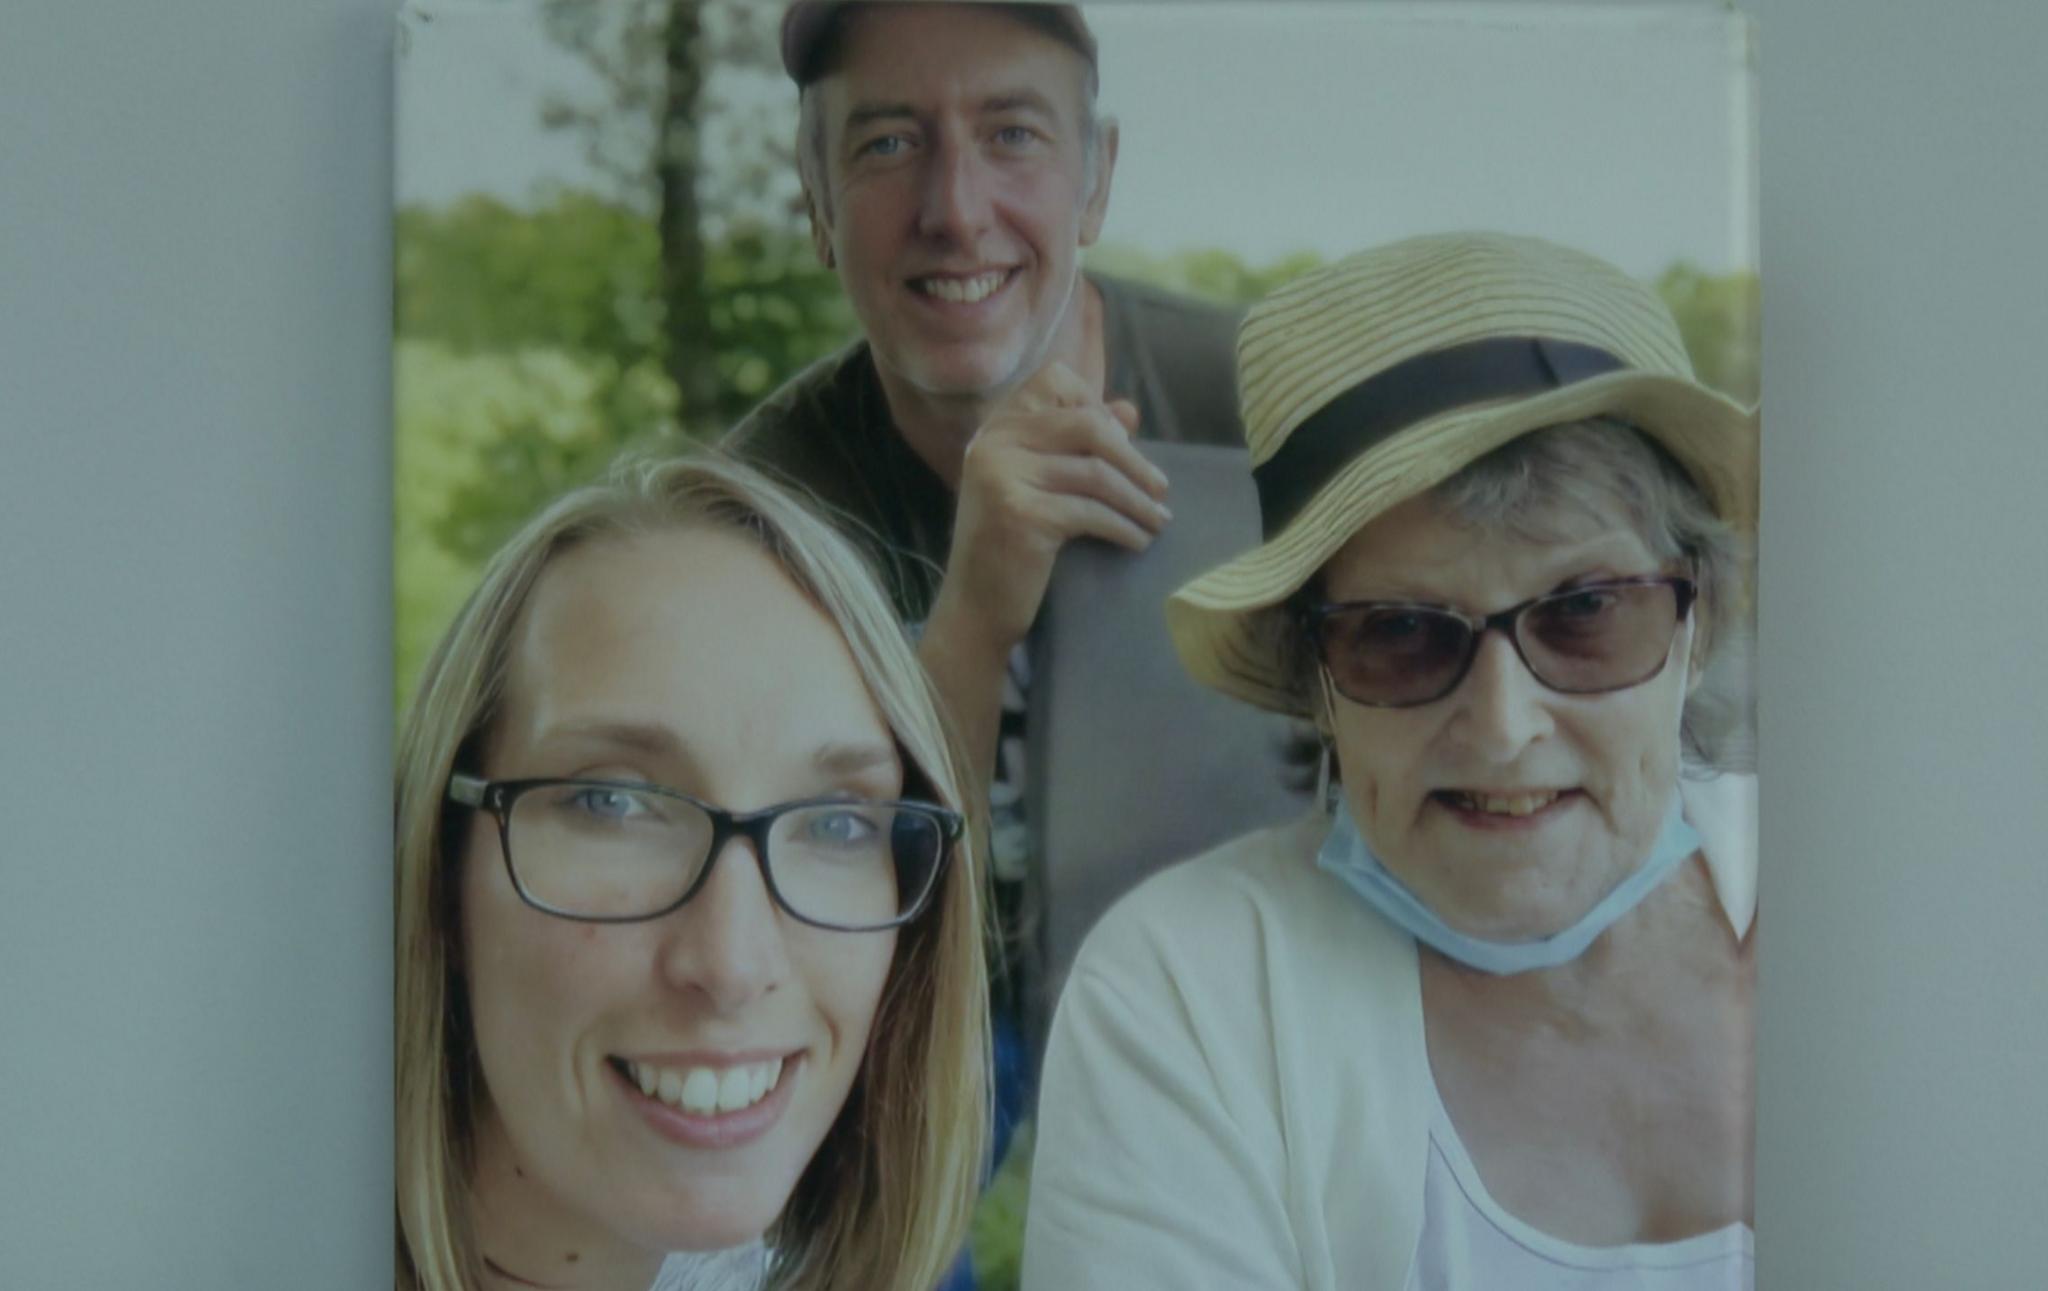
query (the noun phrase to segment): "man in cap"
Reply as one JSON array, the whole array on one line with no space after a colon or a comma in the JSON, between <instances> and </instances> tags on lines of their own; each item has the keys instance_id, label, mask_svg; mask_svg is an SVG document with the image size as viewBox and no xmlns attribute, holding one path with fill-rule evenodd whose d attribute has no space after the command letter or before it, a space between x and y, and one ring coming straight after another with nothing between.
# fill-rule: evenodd
<instances>
[{"instance_id":1,"label":"man in cap","mask_svg":"<svg viewBox=\"0 0 2048 1291\"><path fill-rule=\"evenodd\" d=\"M921 652L991 792L999 899L1013 918L1026 857L1021 800L1024 642L1062 545L1083 535L1142 550L1168 520L1166 478L1132 446L1132 436L1240 445L1233 374L1235 312L1080 272L1080 251L1097 239L1107 208L1119 140L1114 122L1096 117L1096 45L1078 9L1067 4L802 3L785 11L780 52L801 92L798 162L818 257L838 274L865 336L802 373L736 427L726 445L802 484L865 530L904 620L919 627Z\"/></svg>"}]
</instances>

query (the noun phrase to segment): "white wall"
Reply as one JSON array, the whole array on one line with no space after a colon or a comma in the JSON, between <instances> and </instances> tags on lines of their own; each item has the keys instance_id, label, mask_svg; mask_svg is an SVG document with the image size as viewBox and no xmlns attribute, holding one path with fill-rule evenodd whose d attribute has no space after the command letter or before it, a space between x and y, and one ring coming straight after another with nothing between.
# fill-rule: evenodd
<instances>
[{"instance_id":1,"label":"white wall","mask_svg":"<svg viewBox=\"0 0 2048 1291\"><path fill-rule=\"evenodd\" d=\"M389 0L119 0L72 5L11 4L0 30L0 1286L11 1288L373 1288L390 1280L390 1165Z\"/></svg>"},{"instance_id":2,"label":"white wall","mask_svg":"<svg viewBox=\"0 0 2048 1291\"><path fill-rule=\"evenodd\" d=\"M2035 388L2048 335L2047 209L2047 6L1980 0L1936 5L1900 0L1753 0L1761 28L1765 432L1759 707L1764 861L1758 1207L1760 1284L1770 1288L2033 1288L2048 1284L2048 1091L2048 791L2048 645L2048 434Z\"/></svg>"},{"instance_id":3,"label":"white wall","mask_svg":"<svg viewBox=\"0 0 2048 1291\"><path fill-rule=\"evenodd\" d=\"M0 37L0 953L0 1286L373 1288L389 1272L388 0L104 0L15 7ZM1767 427L1762 692L1765 971L1759 1132L1760 1284L1769 1289L2035 1286L2048 1260L2048 1106L2038 1074L2048 1060L2047 690L2042 687L2048 438L2032 387L2043 339L2048 93L2037 70L2048 9L1996 0L1749 0L1761 22Z\"/></svg>"}]
</instances>

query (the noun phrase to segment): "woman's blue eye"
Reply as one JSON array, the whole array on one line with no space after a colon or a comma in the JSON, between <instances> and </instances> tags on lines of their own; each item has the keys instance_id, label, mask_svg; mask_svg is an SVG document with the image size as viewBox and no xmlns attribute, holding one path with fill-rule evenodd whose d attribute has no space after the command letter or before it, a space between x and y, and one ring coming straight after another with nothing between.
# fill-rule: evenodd
<instances>
[{"instance_id":1,"label":"woman's blue eye","mask_svg":"<svg viewBox=\"0 0 2048 1291\"><path fill-rule=\"evenodd\" d=\"M815 842L842 845L863 842L877 835L879 830L868 812L855 809L821 811L808 821L803 831L806 838Z\"/></svg>"},{"instance_id":2,"label":"woman's blue eye","mask_svg":"<svg viewBox=\"0 0 2048 1291\"><path fill-rule=\"evenodd\" d=\"M568 798L569 804L593 816L608 820L622 820L645 811L646 803L640 795L621 789L599 786L584 786L573 791Z\"/></svg>"}]
</instances>

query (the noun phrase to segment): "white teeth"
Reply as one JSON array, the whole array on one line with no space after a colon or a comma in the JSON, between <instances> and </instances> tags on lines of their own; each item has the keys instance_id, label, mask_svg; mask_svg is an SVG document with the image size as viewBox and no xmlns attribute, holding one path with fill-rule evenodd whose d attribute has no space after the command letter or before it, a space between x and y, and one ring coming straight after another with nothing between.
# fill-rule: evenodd
<instances>
[{"instance_id":1,"label":"white teeth","mask_svg":"<svg viewBox=\"0 0 2048 1291\"><path fill-rule=\"evenodd\" d=\"M966 279L941 277L917 279L918 288L927 294L951 303L976 303L993 293L1003 282L1006 274L1002 271L994 271Z\"/></svg>"},{"instance_id":2,"label":"white teeth","mask_svg":"<svg viewBox=\"0 0 2048 1291\"><path fill-rule=\"evenodd\" d=\"M684 1111L708 1114L717 1109L719 1082L718 1075L709 1068L697 1067L690 1069L681 1086L680 1106Z\"/></svg>"},{"instance_id":3,"label":"white teeth","mask_svg":"<svg viewBox=\"0 0 2048 1291\"><path fill-rule=\"evenodd\" d=\"M1562 796L1560 791L1499 795L1465 792L1455 793L1454 797L1469 808L1489 814L1513 816L1527 816L1548 806Z\"/></svg>"},{"instance_id":4,"label":"white teeth","mask_svg":"<svg viewBox=\"0 0 2048 1291\"><path fill-rule=\"evenodd\" d=\"M645 1095L692 1114L709 1116L737 1111L760 1101L778 1082L783 1064L780 1058L767 1062L743 1064L722 1068L698 1066L682 1069L661 1068L629 1062L625 1065L630 1078Z\"/></svg>"},{"instance_id":5,"label":"white teeth","mask_svg":"<svg viewBox=\"0 0 2048 1291\"><path fill-rule=\"evenodd\" d=\"M727 1069L718 1082L717 1109L726 1112L738 1110L751 1102L751 1078L743 1068L736 1067Z\"/></svg>"}]
</instances>

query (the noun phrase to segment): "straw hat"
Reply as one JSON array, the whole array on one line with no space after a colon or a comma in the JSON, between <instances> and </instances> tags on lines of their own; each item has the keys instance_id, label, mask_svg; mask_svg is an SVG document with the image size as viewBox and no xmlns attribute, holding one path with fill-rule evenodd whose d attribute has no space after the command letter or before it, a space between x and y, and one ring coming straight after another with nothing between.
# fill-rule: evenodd
<instances>
[{"instance_id":1,"label":"straw hat","mask_svg":"<svg viewBox=\"0 0 2048 1291\"><path fill-rule=\"evenodd\" d=\"M1754 533L1757 505L1757 415L1697 382L1674 318L1651 289L1592 256L1533 238L1475 233L1420 237L1362 252L1289 283L1252 308L1238 332L1238 363L1242 418L1261 505L1263 544L1187 583L1167 601L1168 630L1185 668L1200 682L1264 708L1300 713L1259 614L1285 601L1368 522L1521 434L1601 415L1631 424L1661 444L1690 473L1718 514L1744 535Z\"/></svg>"}]
</instances>

